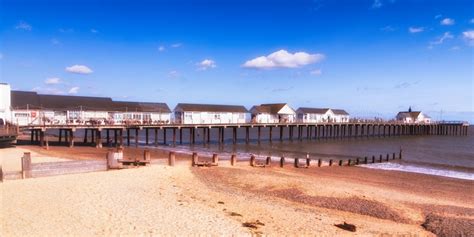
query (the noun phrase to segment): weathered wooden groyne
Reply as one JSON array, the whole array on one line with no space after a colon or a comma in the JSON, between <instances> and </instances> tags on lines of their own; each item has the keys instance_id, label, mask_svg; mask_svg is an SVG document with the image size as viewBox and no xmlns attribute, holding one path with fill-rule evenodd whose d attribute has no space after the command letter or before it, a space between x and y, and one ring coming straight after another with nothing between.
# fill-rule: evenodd
<instances>
[{"instance_id":1,"label":"weathered wooden groyne","mask_svg":"<svg viewBox=\"0 0 474 237\"><path fill-rule=\"evenodd\" d=\"M197 124L188 125L180 124L148 125L61 125L27 126L21 127L21 131L28 131L32 134L30 140L32 144L46 145L45 134L58 131L58 142L72 147L77 139L74 134L82 129L84 138L83 142L100 147L104 144L123 145L139 145L139 134L143 137L145 145L173 144L183 144L183 142L191 144L202 143L207 144L213 142L223 143L230 142L235 143L241 141L246 143L279 140L299 140L357 138L368 137L385 137L422 135L467 136L469 124L460 122L442 122L430 124L377 123L323 123L319 124L297 123L265 124ZM184 141L184 132L189 141ZM238 130L243 137L238 138ZM225 137L225 130L230 137ZM199 138L195 135L199 132Z\"/></svg>"}]
</instances>

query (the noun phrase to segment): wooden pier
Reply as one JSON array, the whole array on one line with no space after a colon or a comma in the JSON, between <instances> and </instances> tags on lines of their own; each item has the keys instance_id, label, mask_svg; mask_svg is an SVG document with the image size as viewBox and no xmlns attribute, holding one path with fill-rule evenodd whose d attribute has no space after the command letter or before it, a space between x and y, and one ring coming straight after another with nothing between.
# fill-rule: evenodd
<instances>
[{"instance_id":1,"label":"wooden pier","mask_svg":"<svg viewBox=\"0 0 474 237\"><path fill-rule=\"evenodd\" d=\"M247 143L280 140L305 140L328 139L363 138L375 137L379 138L409 136L467 136L469 124L461 122L442 122L430 124L377 123L322 123L318 124L298 123L258 124L192 124L140 125L63 125L27 126L19 127L23 131L29 131L31 135L30 140L32 144L46 145L45 134L51 134L57 131L58 143L73 147L76 133L82 130L83 142L97 147L108 146L130 145L138 146L140 134L144 139L143 145L159 145L194 144L198 143L207 144L214 142L221 144L243 142ZM189 140L184 142L185 134ZM240 130L241 138L237 138ZM264 130L268 134L263 134ZM278 135L276 140L274 135ZM199 138L196 137L199 132Z\"/></svg>"}]
</instances>

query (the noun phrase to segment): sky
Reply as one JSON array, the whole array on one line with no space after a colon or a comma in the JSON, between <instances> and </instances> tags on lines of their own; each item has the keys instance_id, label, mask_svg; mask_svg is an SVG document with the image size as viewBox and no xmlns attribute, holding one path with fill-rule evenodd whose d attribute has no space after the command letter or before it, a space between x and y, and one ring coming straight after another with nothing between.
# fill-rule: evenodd
<instances>
[{"instance_id":1,"label":"sky","mask_svg":"<svg viewBox=\"0 0 474 237\"><path fill-rule=\"evenodd\" d=\"M0 82L7 82L16 90L36 91L45 94L55 94L111 97L115 100L132 101L166 102L172 109L178 102L245 105L248 109L255 104L287 102L293 107L324 107L345 109L355 117L374 117L393 118L397 112L411 108L425 112L434 119L474 121L474 2L467 0L442 1L438 0L371 0L215 1L136 1L14 0L0 0Z\"/></svg>"}]
</instances>

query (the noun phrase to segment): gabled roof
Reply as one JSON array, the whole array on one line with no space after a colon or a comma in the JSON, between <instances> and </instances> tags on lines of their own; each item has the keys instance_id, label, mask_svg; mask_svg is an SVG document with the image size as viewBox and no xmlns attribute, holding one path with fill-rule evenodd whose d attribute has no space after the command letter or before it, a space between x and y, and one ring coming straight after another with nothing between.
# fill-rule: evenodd
<instances>
[{"instance_id":1,"label":"gabled roof","mask_svg":"<svg viewBox=\"0 0 474 237\"><path fill-rule=\"evenodd\" d=\"M324 114L326 113L331 109L327 108L311 108L305 107L301 107L296 111L299 111L303 113L312 114Z\"/></svg>"},{"instance_id":2,"label":"gabled roof","mask_svg":"<svg viewBox=\"0 0 474 237\"><path fill-rule=\"evenodd\" d=\"M348 115L350 114L345 111L346 110L341 109L331 109L335 115Z\"/></svg>"},{"instance_id":3,"label":"gabled roof","mask_svg":"<svg viewBox=\"0 0 474 237\"><path fill-rule=\"evenodd\" d=\"M11 91L11 105L13 109L39 109L62 110L72 110L95 111L124 112L124 111L147 112L156 112L169 113L171 112L168 106L164 103L131 102L125 102L121 101L117 102L107 97L95 97L77 96L55 95L47 95L37 94L36 92L18 91Z\"/></svg>"},{"instance_id":4,"label":"gabled roof","mask_svg":"<svg viewBox=\"0 0 474 237\"><path fill-rule=\"evenodd\" d=\"M115 111L126 112L151 112L166 113L170 113L171 111L166 103L162 103L140 102L133 102L117 101L113 101L115 108L114 106Z\"/></svg>"},{"instance_id":5,"label":"gabled roof","mask_svg":"<svg viewBox=\"0 0 474 237\"><path fill-rule=\"evenodd\" d=\"M204 104L198 104L182 103L178 103L174 110L176 111L191 112L222 112L243 113L247 113L248 111L244 106L236 105L226 105Z\"/></svg>"},{"instance_id":6,"label":"gabled roof","mask_svg":"<svg viewBox=\"0 0 474 237\"><path fill-rule=\"evenodd\" d=\"M254 106L250 109L255 113L263 113L276 114L286 106L288 105L285 103L276 103L274 104L263 104ZM291 107L290 108L291 110Z\"/></svg>"},{"instance_id":7,"label":"gabled roof","mask_svg":"<svg viewBox=\"0 0 474 237\"><path fill-rule=\"evenodd\" d=\"M421 111L414 111L410 112L406 111L402 111L397 114L397 117L401 117L405 118L410 117L414 119L418 118L419 114L420 116Z\"/></svg>"}]
</instances>

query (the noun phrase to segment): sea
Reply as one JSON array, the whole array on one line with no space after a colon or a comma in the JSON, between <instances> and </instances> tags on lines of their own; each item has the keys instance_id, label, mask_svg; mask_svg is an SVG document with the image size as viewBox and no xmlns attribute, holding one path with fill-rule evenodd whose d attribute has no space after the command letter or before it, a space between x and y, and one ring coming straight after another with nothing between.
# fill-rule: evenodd
<instances>
[{"instance_id":1,"label":"sea","mask_svg":"<svg viewBox=\"0 0 474 237\"><path fill-rule=\"evenodd\" d=\"M186 153L197 152L202 155L209 156L214 153L220 153L220 159L229 159L231 154L236 154L241 159L247 159L252 155L263 158L269 156L278 159L283 156L288 159L297 158L304 158L308 156L312 159L333 160L362 158L367 157L371 160L372 155L377 158L381 155L385 158L388 153L391 159L393 152L398 157L400 150L402 151L402 159L388 162L360 165L364 167L374 169L392 170L418 173L470 180L474 180L474 126L469 126L467 136L440 136L436 135L424 136L363 137L355 138L298 140L298 139L289 140L287 133L282 142L279 138L279 131L274 128L272 141L268 138L269 131L265 128L261 130L262 138L260 142L253 139L246 145L244 128L239 130L237 144L232 143L232 131L229 129L225 131L225 141L224 145L217 143L217 129L211 132L211 141L208 145L203 142L203 133L197 129L195 145L189 144L189 136L184 130L183 139L183 144L174 145L170 144L165 145L161 144L157 147L162 149ZM139 142L144 146L145 138L142 131L139 136ZM168 144L172 137L171 131L167 131ZM159 134L158 142L163 143L163 134ZM251 137L256 138L256 130L251 130ZM153 132L150 132L150 143L154 142ZM149 144L150 148L156 147Z\"/></svg>"}]
</instances>

